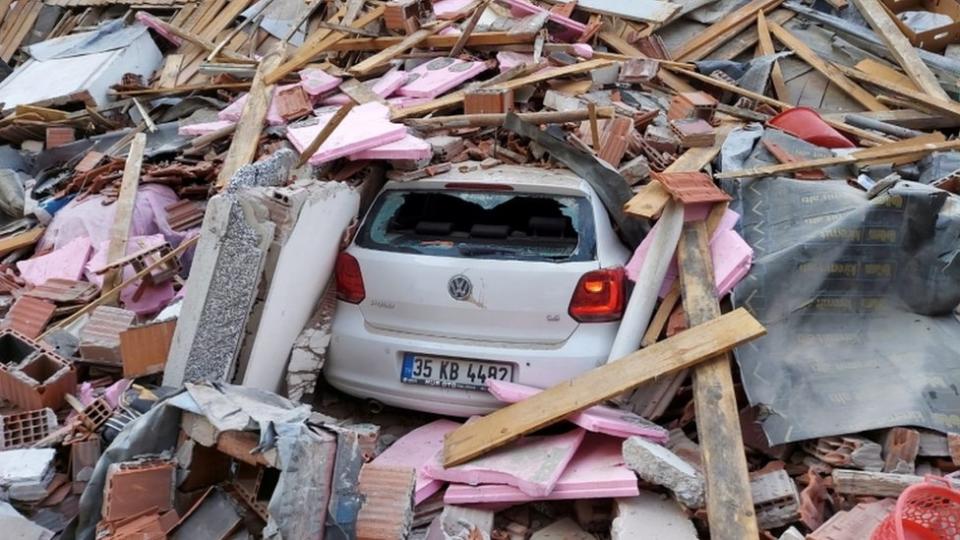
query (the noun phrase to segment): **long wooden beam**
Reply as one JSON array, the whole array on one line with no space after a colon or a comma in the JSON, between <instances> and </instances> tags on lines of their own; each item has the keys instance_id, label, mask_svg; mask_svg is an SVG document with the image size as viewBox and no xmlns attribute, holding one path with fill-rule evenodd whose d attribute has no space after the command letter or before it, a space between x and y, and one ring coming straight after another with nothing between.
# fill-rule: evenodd
<instances>
[{"instance_id":1,"label":"long wooden beam","mask_svg":"<svg viewBox=\"0 0 960 540\"><path fill-rule=\"evenodd\" d=\"M535 38L536 34L510 34L506 32L472 32L467 40L466 46L471 47L518 45L532 43ZM402 41L403 37L380 37L376 38L357 38L343 39L325 49L332 51L374 51L386 49ZM424 48L441 49L454 48L460 35L432 35L424 40L421 44Z\"/></svg>"},{"instance_id":2,"label":"long wooden beam","mask_svg":"<svg viewBox=\"0 0 960 540\"><path fill-rule=\"evenodd\" d=\"M753 0L747 4L730 13L685 43L673 55L675 60L688 62L702 59L738 34L752 24L758 12L771 10L778 6L783 0Z\"/></svg>"},{"instance_id":3,"label":"long wooden beam","mask_svg":"<svg viewBox=\"0 0 960 540\"><path fill-rule=\"evenodd\" d=\"M127 248L140 177L146 142L146 134L139 133L134 136L129 149L123 172L120 190L115 206L114 218L110 231L109 242L107 248L106 260L108 265L114 261L125 256ZM109 270L104 276L102 290L104 294L115 286L121 280L122 268Z\"/></svg>"},{"instance_id":4,"label":"long wooden beam","mask_svg":"<svg viewBox=\"0 0 960 540\"><path fill-rule=\"evenodd\" d=\"M757 15L757 27L758 41L757 56L763 56L772 55L776 53L769 31L769 27L764 13L761 10ZM776 95L779 100L786 102L790 101L789 94L781 67L779 61L774 60L770 74L770 78Z\"/></svg>"},{"instance_id":5,"label":"long wooden beam","mask_svg":"<svg viewBox=\"0 0 960 540\"><path fill-rule=\"evenodd\" d=\"M615 361L589 371L573 379L550 388L518 403L510 405L460 427L446 436L444 445L443 464L448 467L461 464L536 430L557 422L569 415L627 391L646 381L675 370L692 366L707 358L728 350L764 334L766 329L742 308L704 324L695 329L688 330Z\"/></svg>"},{"instance_id":6,"label":"long wooden beam","mask_svg":"<svg viewBox=\"0 0 960 540\"><path fill-rule=\"evenodd\" d=\"M941 100L950 100L949 96L943 89L935 76L921 59L915 49L892 19L890 15L880 2L876 0L852 0L859 12L887 45L889 52L908 76L930 97Z\"/></svg>"},{"instance_id":7,"label":"long wooden beam","mask_svg":"<svg viewBox=\"0 0 960 540\"><path fill-rule=\"evenodd\" d=\"M949 99L945 100L932 97L916 90L903 87L884 79L866 73L862 71L837 64L837 69L850 77L906 98L908 102L912 101L933 110L954 118L960 118L960 104Z\"/></svg>"}]
</instances>

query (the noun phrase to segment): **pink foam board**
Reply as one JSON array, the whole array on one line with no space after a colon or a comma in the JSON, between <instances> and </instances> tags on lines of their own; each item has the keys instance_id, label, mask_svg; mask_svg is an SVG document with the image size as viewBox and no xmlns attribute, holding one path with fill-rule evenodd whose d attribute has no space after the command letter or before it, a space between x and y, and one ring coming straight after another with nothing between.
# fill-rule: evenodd
<instances>
[{"instance_id":1,"label":"pink foam board","mask_svg":"<svg viewBox=\"0 0 960 540\"><path fill-rule=\"evenodd\" d=\"M415 160L428 158L432 156L432 148L429 143L412 135L407 134L405 137L397 141L349 155L347 159L354 160L395 159Z\"/></svg>"},{"instance_id":2,"label":"pink foam board","mask_svg":"<svg viewBox=\"0 0 960 540\"><path fill-rule=\"evenodd\" d=\"M530 64L531 65L535 63L533 55L511 51L501 51L497 53L496 58L498 62L498 68L501 73L505 72L517 66Z\"/></svg>"},{"instance_id":3,"label":"pink foam board","mask_svg":"<svg viewBox=\"0 0 960 540\"><path fill-rule=\"evenodd\" d=\"M533 497L512 486L504 485L486 485L472 486L460 484L453 484L448 487L444 495L444 502L449 504L504 503L520 503L538 500L559 500L625 497L635 496L639 494L638 482L635 474L624 465L621 450L622 440L599 434L588 434L575 455L558 480L552 492L545 496Z\"/></svg>"},{"instance_id":4,"label":"pink foam board","mask_svg":"<svg viewBox=\"0 0 960 540\"><path fill-rule=\"evenodd\" d=\"M139 282L134 283L121 290L120 299L123 307L140 315L150 315L156 313L172 301L176 293L173 280L162 283L139 287ZM86 266L85 277L90 282L102 287L103 275L95 273L107 264L106 254L109 241L104 241L100 243ZM150 247L159 246L166 241L162 234L143 236L130 236L125 254L129 255ZM129 265L123 268L122 276L124 280L131 278L137 272ZM136 293L140 289L139 297Z\"/></svg>"},{"instance_id":5,"label":"pink foam board","mask_svg":"<svg viewBox=\"0 0 960 540\"><path fill-rule=\"evenodd\" d=\"M218 120L212 122L200 123L183 126L178 127L178 134L186 136L200 136L212 133L229 126L236 124L236 121L222 120Z\"/></svg>"},{"instance_id":6,"label":"pink foam board","mask_svg":"<svg viewBox=\"0 0 960 540\"><path fill-rule=\"evenodd\" d=\"M80 280L85 266L91 255L92 243L88 237L78 237L61 248L41 256L17 262L17 268L22 279L27 283L34 286L41 285L51 278L59 278L73 280Z\"/></svg>"},{"instance_id":7,"label":"pink foam board","mask_svg":"<svg viewBox=\"0 0 960 540\"><path fill-rule=\"evenodd\" d=\"M311 164L319 164L402 139L407 134L405 126L388 121L389 109L376 101L355 107L309 160ZM319 132L334 115L334 110L319 116L317 124L287 129L287 137L299 152L303 152L316 137Z\"/></svg>"},{"instance_id":8,"label":"pink foam board","mask_svg":"<svg viewBox=\"0 0 960 540\"><path fill-rule=\"evenodd\" d=\"M655 236L659 232L659 221L654 225L638 247L625 267L628 279L635 280ZM702 220L707 218L711 204L694 204L684 207L684 222ZM723 231L732 230L739 219L739 214L728 209L722 217L711 239L711 244ZM675 255L668 269L667 274L659 292L661 298L666 296L679 274ZM720 270L715 268L715 274L718 283L726 281ZM715 260L718 254L713 253Z\"/></svg>"},{"instance_id":9,"label":"pink foam board","mask_svg":"<svg viewBox=\"0 0 960 540\"><path fill-rule=\"evenodd\" d=\"M439 0L433 3L433 11L438 19L446 19L455 17L474 2L474 0Z\"/></svg>"},{"instance_id":10,"label":"pink foam board","mask_svg":"<svg viewBox=\"0 0 960 540\"><path fill-rule=\"evenodd\" d=\"M548 18L550 22L555 23L552 32L555 36L565 41L572 41L579 37L586 29L586 25L551 11ZM524 0L499 0L499 2L510 7L512 15L523 17L546 11L548 11Z\"/></svg>"},{"instance_id":11,"label":"pink foam board","mask_svg":"<svg viewBox=\"0 0 960 540\"><path fill-rule=\"evenodd\" d=\"M464 464L455 467L447 468L442 467L440 451L422 469L429 477L450 482L474 485L485 484L505 484L513 486L529 496L542 497L550 494L559 478L575 454L584 437L585 431L580 428L560 435L526 437Z\"/></svg>"},{"instance_id":12,"label":"pink foam board","mask_svg":"<svg viewBox=\"0 0 960 540\"><path fill-rule=\"evenodd\" d=\"M639 436L651 441L663 444L669 440L669 434L667 430L631 412L605 406L594 406L566 418L569 421L589 431L625 438L632 436ZM508 403L515 403L526 399L541 392L541 389L516 383L487 379L486 383L489 392L499 400Z\"/></svg>"},{"instance_id":13,"label":"pink foam board","mask_svg":"<svg viewBox=\"0 0 960 540\"><path fill-rule=\"evenodd\" d=\"M431 478L422 471L423 466L435 457L442 448L445 435L460 426L460 423L441 419L422 426L408 433L396 441L372 461L372 464L411 467L417 469L417 474L414 495L414 503L418 504L440 490L444 486L444 481Z\"/></svg>"},{"instance_id":14,"label":"pink foam board","mask_svg":"<svg viewBox=\"0 0 960 540\"><path fill-rule=\"evenodd\" d=\"M433 98L471 79L486 70L486 63L466 61L447 57L440 57L418 66L409 72L409 81L396 92L402 96L424 98Z\"/></svg>"},{"instance_id":15,"label":"pink foam board","mask_svg":"<svg viewBox=\"0 0 960 540\"><path fill-rule=\"evenodd\" d=\"M409 77L408 73L403 71L395 70L387 73L375 80L370 86L370 90L381 98L386 98L390 96L406 83ZM325 99L322 103L328 105L343 105L350 101L350 97L343 93L338 93Z\"/></svg>"},{"instance_id":16,"label":"pink foam board","mask_svg":"<svg viewBox=\"0 0 960 540\"><path fill-rule=\"evenodd\" d=\"M330 75L321 69L312 68L303 70L299 73L302 85L307 94L313 97L319 96L332 90L338 87L342 80L341 78Z\"/></svg>"}]
</instances>

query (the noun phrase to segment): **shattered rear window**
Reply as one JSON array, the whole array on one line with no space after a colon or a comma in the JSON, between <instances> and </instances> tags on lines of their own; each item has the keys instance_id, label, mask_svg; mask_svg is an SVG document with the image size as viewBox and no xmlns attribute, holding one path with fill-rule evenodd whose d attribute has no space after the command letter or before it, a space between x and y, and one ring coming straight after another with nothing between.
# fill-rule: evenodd
<instances>
[{"instance_id":1,"label":"shattered rear window","mask_svg":"<svg viewBox=\"0 0 960 540\"><path fill-rule=\"evenodd\" d=\"M375 203L357 236L357 246L371 249L452 257L549 261L581 261L595 259L595 237L591 206L586 197L505 191L431 190L390 190L382 193Z\"/></svg>"}]
</instances>

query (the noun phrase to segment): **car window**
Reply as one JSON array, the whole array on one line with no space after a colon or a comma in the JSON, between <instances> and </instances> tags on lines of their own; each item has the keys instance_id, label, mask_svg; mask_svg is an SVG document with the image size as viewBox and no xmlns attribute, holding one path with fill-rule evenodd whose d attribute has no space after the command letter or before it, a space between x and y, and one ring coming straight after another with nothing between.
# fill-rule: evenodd
<instances>
[{"instance_id":1,"label":"car window","mask_svg":"<svg viewBox=\"0 0 960 540\"><path fill-rule=\"evenodd\" d=\"M380 194L357 236L357 245L372 249L466 258L536 260L547 261L581 261L595 258L595 231L590 201L585 197L501 191L437 190L388 190Z\"/></svg>"}]
</instances>

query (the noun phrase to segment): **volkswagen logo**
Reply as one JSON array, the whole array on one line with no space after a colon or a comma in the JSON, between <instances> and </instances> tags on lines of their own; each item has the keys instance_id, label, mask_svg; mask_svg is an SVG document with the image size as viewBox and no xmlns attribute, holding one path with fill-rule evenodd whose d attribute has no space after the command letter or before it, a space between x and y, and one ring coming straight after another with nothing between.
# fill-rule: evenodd
<instances>
[{"instance_id":1,"label":"volkswagen logo","mask_svg":"<svg viewBox=\"0 0 960 540\"><path fill-rule=\"evenodd\" d=\"M459 273L451 278L448 283L448 292L453 299L462 301L470 297L472 292L472 283L467 277Z\"/></svg>"}]
</instances>

